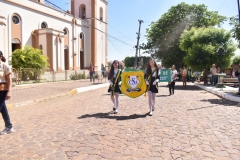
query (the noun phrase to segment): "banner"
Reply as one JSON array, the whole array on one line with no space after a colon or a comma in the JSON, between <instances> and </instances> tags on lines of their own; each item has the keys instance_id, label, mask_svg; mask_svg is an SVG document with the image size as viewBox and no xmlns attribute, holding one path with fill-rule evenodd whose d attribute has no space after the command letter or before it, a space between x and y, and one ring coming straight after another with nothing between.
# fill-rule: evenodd
<instances>
[{"instance_id":1,"label":"banner","mask_svg":"<svg viewBox=\"0 0 240 160\"><path fill-rule=\"evenodd\" d=\"M144 73L140 70L132 70L130 71L124 71L121 76L122 82L121 88L121 92L129 97L134 98L138 97L145 93L146 89L146 85L144 77Z\"/></svg>"},{"instance_id":2,"label":"banner","mask_svg":"<svg viewBox=\"0 0 240 160\"><path fill-rule=\"evenodd\" d=\"M169 69L162 69L160 72L160 82L171 82L171 70Z\"/></svg>"}]
</instances>

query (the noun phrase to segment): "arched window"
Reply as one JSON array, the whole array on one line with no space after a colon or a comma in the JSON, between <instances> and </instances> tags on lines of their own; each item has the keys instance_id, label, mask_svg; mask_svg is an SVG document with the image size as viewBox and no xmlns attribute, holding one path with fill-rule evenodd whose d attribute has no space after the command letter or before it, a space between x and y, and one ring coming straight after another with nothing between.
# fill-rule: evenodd
<instances>
[{"instance_id":1,"label":"arched window","mask_svg":"<svg viewBox=\"0 0 240 160\"><path fill-rule=\"evenodd\" d=\"M48 26L46 22L42 22L41 24L41 28L48 28Z\"/></svg>"},{"instance_id":2,"label":"arched window","mask_svg":"<svg viewBox=\"0 0 240 160\"><path fill-rule=\"evenodd\" d=\"M103 10L101 6L100 11L100 15L99 13L100 17L99 19L102 21L103 21Z\"/></svg>"},{"instance_id":3,"label":"arched window","mask_svg":"<svg viewBox=\"0 0 240 160\"><path fill-rule=\"evenodd\" d=\"M83 19L86 18L86 7L83 3L81 6L80 4L79 11L79 17Z\"/></svg>"},{"instance_id":4,"label":"arched window","mask_svg":"<svg viewBox=\"0 0 240 160\"><path fill-rule=\"evenodd\" d=\"M20 17L17 15L13 15L12 20L14 24L19 24L20 22Z\"/></svg>"},{"instance_id":5,"label":"arched window","mask_svg":"<svg viewBox=\"0 0 240 160\"><path fill-rule=\"evenodd\" d=\"M63 29L64 35L67 35L68 34L68 30L65 28Z\"/></svg>"},{"instance_id":6,"label":"arched window","mask_svg":"<svg viewBox=\"0 0 240 160\"><path fill-rule=\"evenodd\" d=\"M83 33L80 33L80 39L83 39Z\"/></svg>"}]
</instances>

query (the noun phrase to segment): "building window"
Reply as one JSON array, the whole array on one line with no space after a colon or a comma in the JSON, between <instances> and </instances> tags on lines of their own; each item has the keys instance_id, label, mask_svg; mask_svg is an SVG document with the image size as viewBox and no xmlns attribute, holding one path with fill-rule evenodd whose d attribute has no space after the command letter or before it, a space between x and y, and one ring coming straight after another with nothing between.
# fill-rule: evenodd
<instances>
[{"instance_id":1,"label":"building window","mask_svg":"<svg viewBox=\"0 0 240 160\"><path fill-rule=\"evenodd\" d=\"M79 11L79 17L83 19L86 18L86 8L84 4L82 4L81 6L80 4Z\"/></svg>"},{"instance_id":2,"label":"building window","mask_svg":"<svg viewBox=\"0 0 240 160\"><path fill-rule=\"evenodd\" d=\"M47 28L47 24L44 22L42 23L41 24L41 28Z\"/></svg>"},{"instance_id":3,"label":"building window","mask_svg":"<svg viewBox=\"0 0 240 160\"><path fill-rule=\"evenodd\" d=\"M80 34L80 39L83 39L83 33Z\"/></svg>"},{"instance_id":4,"label":"building window","mask_svg":"<svg viewBox=\"0 0 240 160\"><path fill-rule=\"evenodd\" d=\"M104 9L100 8L100 15L99 13L100 17L100 19L99 17L100 21L103 21L103 10Z\"/></svg>"},{"instance_id":5,"label":"building window","mask_svg":"<svg viewBox=\"0 0 240 160\"><path fill-rule=\"evenodd\" d=\"M67 33L67 29L63 29L64 35L67 35L68 31Z\"/></svg>"},{"instance_id":6,"label":"building window","mask_svg":"<svg viewBox=\"0 0 240 160\"><path fill-rule=\"evenodd\" d=\"M18 16L14 16L13 15L12 20L14 24L18 24L20 21Z\"/></svg>"}]
</instances>

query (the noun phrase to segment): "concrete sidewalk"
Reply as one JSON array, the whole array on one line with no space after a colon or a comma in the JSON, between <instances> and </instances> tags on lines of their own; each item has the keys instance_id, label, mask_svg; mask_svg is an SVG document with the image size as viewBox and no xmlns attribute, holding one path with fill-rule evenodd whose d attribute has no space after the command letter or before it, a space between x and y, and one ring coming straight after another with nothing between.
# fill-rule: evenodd
<instances>
[{"instance_id":1,"label":"concrete sidewalk","mask_svg":"<svg viewBox=\"0 0 240 160\"><path fill-rule=\"evenodd\" d=\"M105 83L105 80L102 81L102 83L98 83L98 81L95 81L95 83L91 82L88 80L78 80L76 81L67 81L55 82L43 83L33 84L21 85L12 87L12 95L11 99L6 101L7 106L8 108L17 107L36 102L43 101L48 99L52 99L58 97L64 96L68 94L73 94L81 92L95 89L108 86L108 83Z\"/></svg>"},{"instance_id":2,"label":"concrete sidewalk","mask_svg":"<svg viewBox=\"0 0 240 160\"><path fill-rule=\"evenodd\" d=\"M197 86L202 89L219 96L232 101L236 102L240 102L240 97L235 94L238 92L238 87L234 88L236 87L225 86L225 88L216 88L215 86L205 85L201 82L202 83L195 83L195 86Z\"/></svg>"}]
</instances>

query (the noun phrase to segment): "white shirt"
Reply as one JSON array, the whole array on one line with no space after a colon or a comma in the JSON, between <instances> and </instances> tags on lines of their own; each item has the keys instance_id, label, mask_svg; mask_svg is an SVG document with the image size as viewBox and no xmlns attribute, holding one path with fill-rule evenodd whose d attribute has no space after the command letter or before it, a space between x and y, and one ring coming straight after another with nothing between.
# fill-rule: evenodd
<instances>
[{"instance_id":1,"label":"white shirt","mask_svg":"<svg viewBox=\"0 0 240 160\"><path fill-rule=\"evenodd\" d=\"M5 83L6 81L5 76L9 74L10 72L11 74L11 70L10 67L3 62L0 62L0 83Z\"/></svg>"},{"instance_id":2,"label":"white shirt","mask_svg":"<svg viewBox=\"0 0 240 160\"><path fill-rule=\"evenodd\" d=\"M174 78L177 73L177 70L171 70L171 82L175 80Z\"/></svg>"},{"instance_id":3,"label":"white shirt","mask_svg":"<svg viewBox=\"0 0 240 160\"><path fill-rule=\"evenodd\" d=\"M116 78L118 72L118 68L117 70L114 70L114 74L113 77Z\"/></svg>"},{"instance_id":4,"label":"white shirt","mask_svg":"<svg viewBox=\"0 0 240 160\"><path fill-rule=\"evenodd\" d=\"M152 75L152 77L156 77L157 69ZM157 68L151 68L152 72Z\"/></svg>"}]
</instances>

